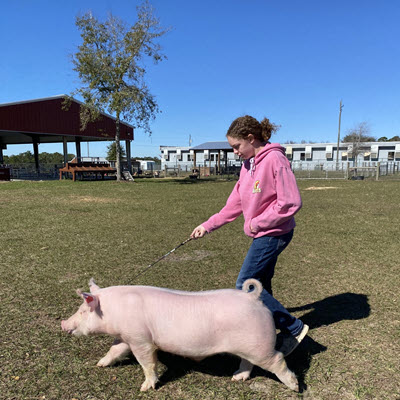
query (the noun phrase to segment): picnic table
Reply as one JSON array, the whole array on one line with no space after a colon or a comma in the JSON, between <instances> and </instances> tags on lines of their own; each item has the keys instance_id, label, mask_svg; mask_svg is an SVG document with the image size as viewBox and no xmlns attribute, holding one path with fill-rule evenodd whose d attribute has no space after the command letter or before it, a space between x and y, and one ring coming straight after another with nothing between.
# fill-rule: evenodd
<instances>
[{"instance_id":1,"label":"picnic table","mask_svg":"<svg viewBox=\"0 0 400 400\"><path fill-rule=\"evenodd\" d=\"M102 179L104 179L104 174L115 173L117 169L112 167L106 163L82 162L77 162L74 161L66 163L65 167L59 169L59 179L61 180L64 174L68 174L66 175L72 174L73 181L76 181L77 174L79 174L83 177L85 175L93 175L97 178L98 174L100 174Z\"/></svg>"}]
</instances>

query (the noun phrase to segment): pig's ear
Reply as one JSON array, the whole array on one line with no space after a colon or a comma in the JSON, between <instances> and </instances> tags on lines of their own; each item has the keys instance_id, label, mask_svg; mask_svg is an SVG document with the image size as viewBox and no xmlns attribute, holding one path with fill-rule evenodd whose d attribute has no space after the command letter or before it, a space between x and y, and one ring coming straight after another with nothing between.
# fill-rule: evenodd
<instances>
[{"instance_id":1,"label":"pig's ear","mask_svg":"<svg viewBox=\"0 0 400 400\"><path fill-rule=\"evenodd\" d=\"M98 298L96 295L90 294L85 292L81 292L81 295L84 300L89 307L91 312L93 312L97 307L99 303Z\"/></svg>"},{"instance_id":2,"label":"pig's ear","mask_svg":"<svg viewBox=\"0 0 400 400\"><path fill-rule=\"evenodd\" d=\"M100 289L100 288L95 282L93 278L91 278L89 282L90 292L91 293L93 294L94 293Z\"/></svg>"}]
</instances>

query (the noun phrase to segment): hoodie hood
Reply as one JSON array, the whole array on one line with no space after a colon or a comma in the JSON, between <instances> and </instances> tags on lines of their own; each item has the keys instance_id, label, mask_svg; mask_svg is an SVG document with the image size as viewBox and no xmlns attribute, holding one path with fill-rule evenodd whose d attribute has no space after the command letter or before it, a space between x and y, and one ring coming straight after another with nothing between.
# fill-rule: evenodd
<instances>
[{"instance_id":1,"label":"hoodie hood","mask_svg":"<svg viewBox=\"0 0 400 400\"><path fill-rule=\"evenodd\" d=\"M280 145L281 144L275 143L267 143L263 148L263 149L258 152L256 156L251 158L247 160L245 160L244 164L245 168L249 171L250 174L253 174L256 169L256 166L270 153L274 151L278 151L285 155L285 148Z\"/></svg>"}]
</instances>

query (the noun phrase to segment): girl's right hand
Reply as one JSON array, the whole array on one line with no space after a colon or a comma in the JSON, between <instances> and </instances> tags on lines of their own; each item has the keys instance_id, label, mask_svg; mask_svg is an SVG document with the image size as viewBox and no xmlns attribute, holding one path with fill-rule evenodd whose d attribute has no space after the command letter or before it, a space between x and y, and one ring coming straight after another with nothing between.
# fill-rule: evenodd
<instances>
[{"instance_id":1,"label":"girl's right hand","mask_svg":"<svg viewBox=\"0 0 400 400\"><path fill-rule=\"evenodd\" d=\"M203 237L207 232L205 228L201 225L200 225L195 228L190 236L193 239L195 239Z\"/></svg>"}]
</instances>

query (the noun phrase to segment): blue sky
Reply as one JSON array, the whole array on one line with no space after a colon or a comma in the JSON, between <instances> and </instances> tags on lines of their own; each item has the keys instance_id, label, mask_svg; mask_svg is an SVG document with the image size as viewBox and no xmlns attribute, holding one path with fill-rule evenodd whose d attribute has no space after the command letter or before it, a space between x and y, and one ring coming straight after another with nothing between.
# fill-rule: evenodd
<instances>
[{"instance_id":1,"label":"blue sky","mask_svg":"<svg viewBox=\"0 0 400 400\"><path fill-rule=\"evenodd\" d=\"M193 146L209 141L225 140L225 134L232 120L247 113L259 119L265 116L282 128L272 138L272 142L300 141L337 142L339 103L343 99L342 135L362 121L368 121L373 137L400 135L400 1L340 0L335 1L307 0L221 0L217 1L153 0L152 4L162 25L173 29L159 40L168 59L155 66L149 61L147 81L162 111L152 125L151 137L137 129L132 147L132 156L159 156L159 145L187 146L191 134ZM0 35L2 54L0 61L0 104L70 93L80 84L69 59L81 41L75 22L75 16L90 10L101 20L110 12L133 25L135 21L137 0L73 0L65 1L43 0L14 0L0 3ZM106 156L106 144L90 144L89 156ZM9 146L4 155L18 154L23 151L32 150L32 146ZM38 146L41 152L62 152L62 145L42 145ZM87 147L83 144L82 155L87 156Z\"/></svg>"}]
</instances>

